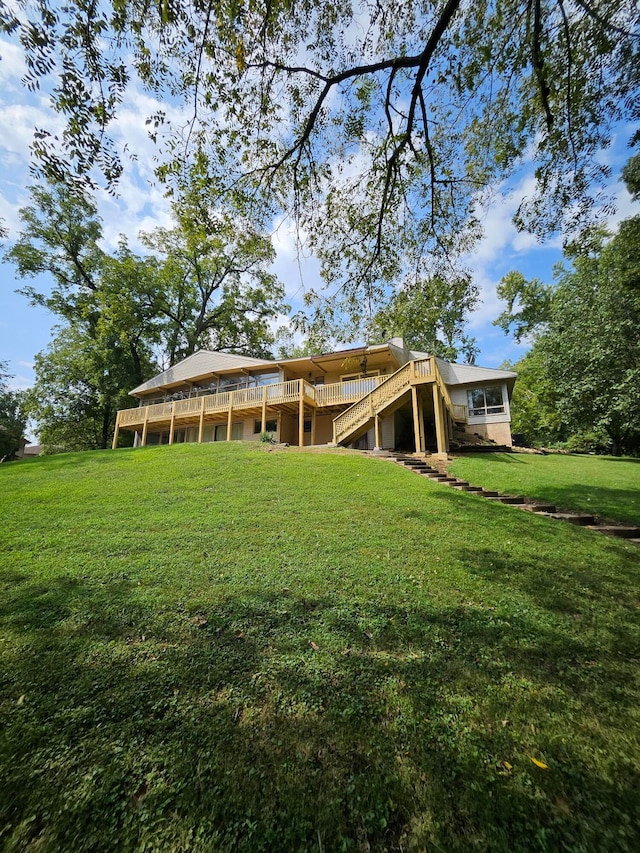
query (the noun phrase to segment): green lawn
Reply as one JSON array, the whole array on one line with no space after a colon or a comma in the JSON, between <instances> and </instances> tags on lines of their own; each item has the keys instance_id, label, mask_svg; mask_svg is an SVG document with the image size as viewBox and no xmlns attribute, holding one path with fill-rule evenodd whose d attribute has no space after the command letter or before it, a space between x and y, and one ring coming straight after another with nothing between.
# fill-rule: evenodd
<instances>
[{"instance_id":1,"label":"green lawn","mask_svg":"<svg viewBox=\"0 0 640 853\"><path fill-rule=\"evenodd\" d=\"M632 545L461 494L386 462L354 454L278 451L237 445L188 445L68 455L0 466L0 849L5 853L55 851L447 851L637 851L640 847L640 688L639 549Z\"/></svg>"},{"instance_id":2,"label":"green lawn","mask_svg":"<svg viewBox=\"0 0 640 853\"><path fill-rule=\"evenodd\" d=\"M598 456L551 454L546 456L526 454L485 453L460 456L447 467L455 475L487 488L521 495L554 503L560 508L580 510L600 516L604 519L614 520L640 525L640 459Z\"/></svg>"}]
</instances>

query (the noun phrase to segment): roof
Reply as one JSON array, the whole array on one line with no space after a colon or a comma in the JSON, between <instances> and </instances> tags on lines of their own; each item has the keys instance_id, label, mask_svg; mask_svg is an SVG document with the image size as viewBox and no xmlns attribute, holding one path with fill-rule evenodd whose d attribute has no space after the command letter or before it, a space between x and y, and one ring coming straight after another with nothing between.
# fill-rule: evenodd
<instances>
[{"instance_id":1,"label":"roof","mask_svg":"<svg viewBox=\"0 0 640 853\"><path fill-rule=\"evenodd\" d=\"M450 385L475 384L483 382L501 380L511 384L517 377L517 372L481 367L475 365L451 363L441 358L436 357L437 364L445 384ZM418 354L412 353L415 358Z\"/></svg>"},{"instance_id":2,"label":"roof","mask_svg":"<svg viewBox=\"0 0 640 853\"><path fill-rule=\"evenodd\" d=\"M387 350L399 366L410 359L427 358L430 354L408 350L402 338L394 338L384 344L366 346L292 359L270 360L260 359L228 353L203 350L197 352L170 368L130 391L130 395L137 396L156 389L169 387L215 375L259 367L296 366L299 370L304 366L323 368L321 364L342 359L349 355L353 356ZM441 358L436 358L444 382L448 385L476 384L491 381L504 381L511 387L517 376L515 372L479 367L474 365L450 363Z\"/></svg>"},{"instance_id":3,"label":"roof","mask_svg":"<svg viewBox=\"0 0 640 853\"><path fill-rule=\"evenodd\" d=\"M130 391L129 395L137 395L157 388L170 386L214 374L260 366L274 366L273 361L226 353L200 350L177 364Z\"/></svg>"}]
</instances>

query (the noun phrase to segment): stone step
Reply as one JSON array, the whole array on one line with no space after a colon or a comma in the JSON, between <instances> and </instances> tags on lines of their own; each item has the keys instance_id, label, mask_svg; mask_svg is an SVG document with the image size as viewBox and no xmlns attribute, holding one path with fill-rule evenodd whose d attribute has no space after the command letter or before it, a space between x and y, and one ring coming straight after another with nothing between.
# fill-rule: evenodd
<instances>
[{"instance_id":1,"label":"stone step","mask_svg":"<svg viewBox=\"0 0 640 853\"><path fill-rule=\"evenodd\" d=\"M616 537L628 539L636 539L640 538L640 528L632 526L612 525L603 524L601 525L593 525L589 528Z\"/></svg>"},{"instance_id":2,"label":"stone step","mask_svg":"<svg viewBox=\"0 0 640 853\"><path fill-rule=\"evenodd\" d=\"M524 498L517 496L511 496L501 495L497 494L493 496L489 496L485 495L488 499L505 504L512 505L517 505L524 504Z\"/></svg>"},{"instance_id":3,"label":"stone step","mask_svg":"<svg viewBox=\"0 0 640 853\"><path fill-rule=\"evenodd\" d=\"M487 490L483 489L481 489L481 495L486 498L493 498L498 497L499 493L497 491Z\"/></svg>"},{"instance_id":4,"label":"stone step","mask_svg":"<svg viewBox=\"0 0 640 853\"><path fill-rule=\"evenodd\" d=\"M546 514L548 517L574 524L581 526L593 526L596 522L594 516L584 514L556 512Z\"/></svg>"},{"instance_id":5,"label":"stone step","mask_svg":"<svg viewBox=\"0 0 640 853\"><path fill-rule=\"evenodd\" d=\"M528 504L524 503L520 508L534 513L543 513L548 514L556 512L556 506L549 504Z\"/></svg>"}]
</instances>

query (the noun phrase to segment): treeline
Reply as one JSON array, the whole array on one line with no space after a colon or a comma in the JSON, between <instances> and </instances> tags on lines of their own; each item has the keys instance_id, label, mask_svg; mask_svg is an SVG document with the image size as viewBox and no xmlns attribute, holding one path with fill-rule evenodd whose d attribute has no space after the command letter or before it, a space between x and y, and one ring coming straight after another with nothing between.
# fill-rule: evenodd
<instances>
[{"instance_id":1,"label":"treeline","mask_svg":"<svg viewBox=\"0 0 640 853\"><path fill-rule=\"evenodd\" d=\"M512 432L522 433L527 443L540 446L562 446L575 451L640 454L640 214L623 221L613 236L602 230L593 231L572 244L565 252L565 262L555 269L555 284L547 285L536 279L526 281L520 273L512 272L503 279L497 293L507 301L507 307L495 323L519 340L531 340L532 347L523 358L511 367L518 372L512 403ZM634 200L640 200L640 155L635 155L623 170L623 177Z\"/></svg>"}]
</instances>

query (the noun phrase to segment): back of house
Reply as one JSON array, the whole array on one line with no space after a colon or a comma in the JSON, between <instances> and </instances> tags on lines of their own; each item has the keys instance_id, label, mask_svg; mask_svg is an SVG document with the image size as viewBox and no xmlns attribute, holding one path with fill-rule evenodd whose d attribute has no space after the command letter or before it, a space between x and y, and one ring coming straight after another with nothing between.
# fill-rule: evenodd
<instances>
[{"instance_id":1,"label":"back of house","mask_svg":"<svg viewBox=\"0 0 640 853\"><path fill-rule=\"evenodd\" d=\"M386 343L282 360L266 360L228 353L199 351L129 392L138 400L138 407L118 412L113 447L117 446L119 430L134 431L134 446L162 444L258 439L267 432L277 441L299 446L336 444L361 449L384 449L400 451L446 453L454 441L484 440L511 446L509 402L516 377L514 372L452 363L428 354L409 350L400 337Z\"/></svg>"}]
</instances>

